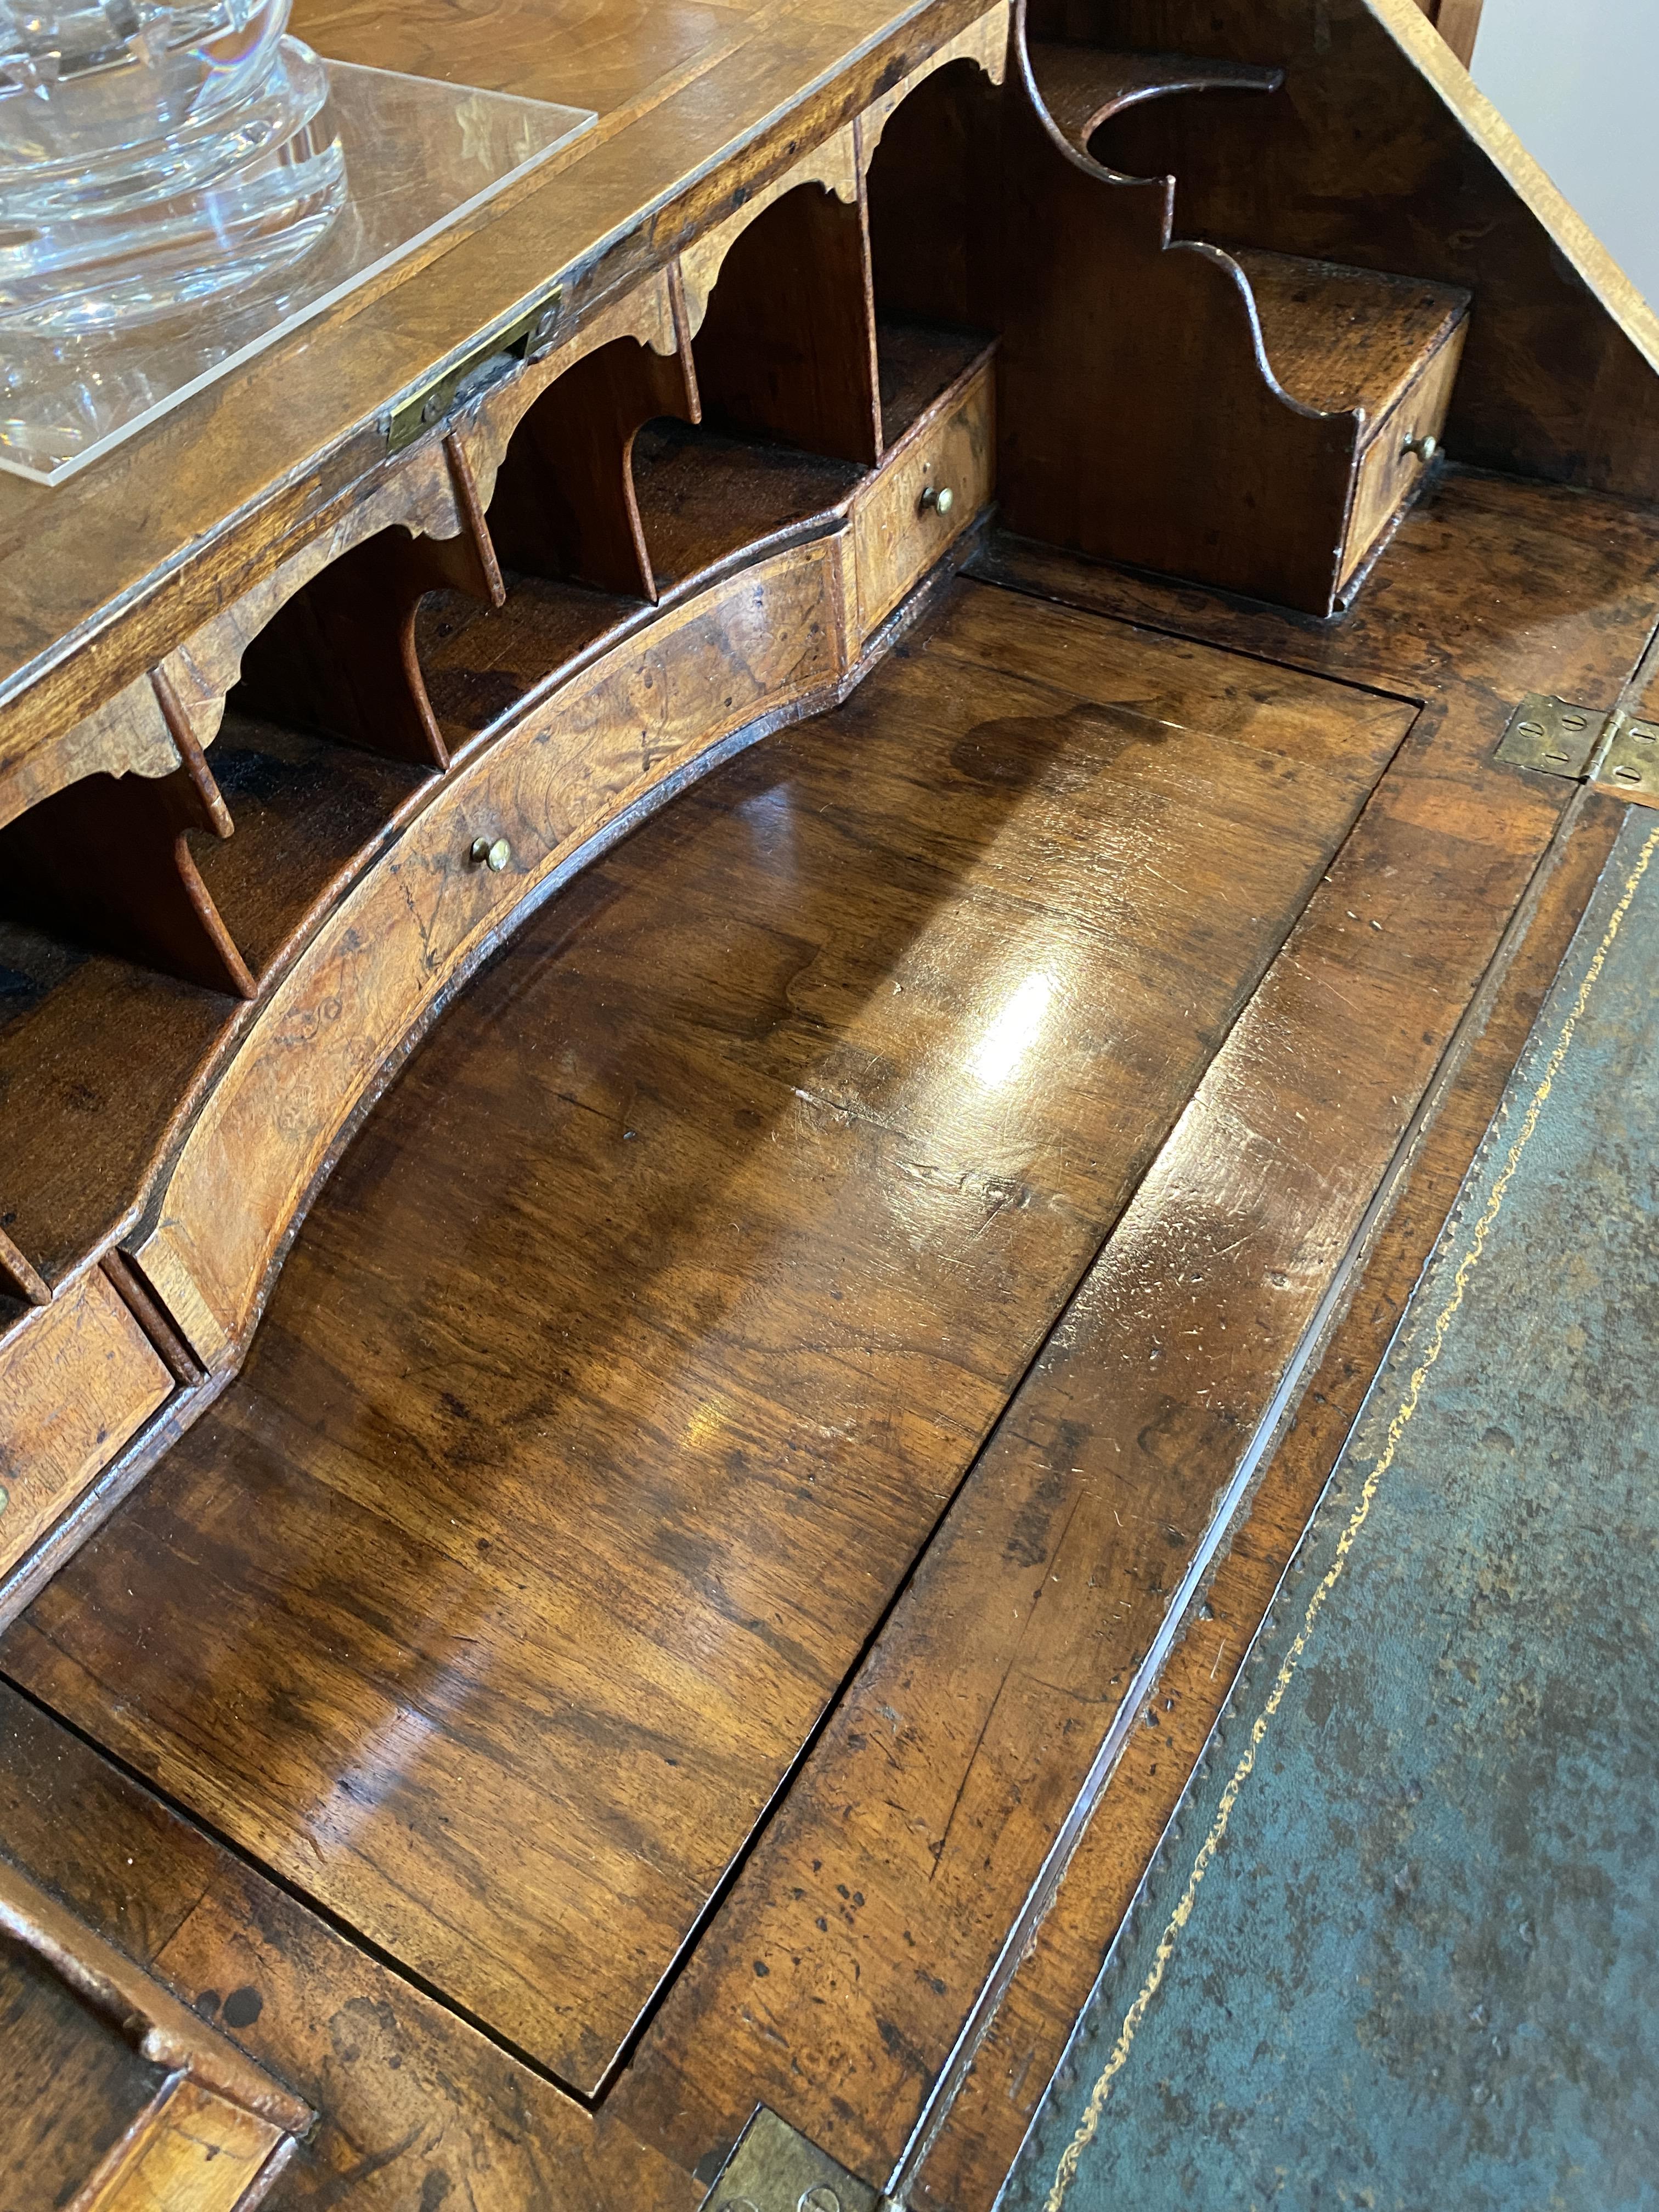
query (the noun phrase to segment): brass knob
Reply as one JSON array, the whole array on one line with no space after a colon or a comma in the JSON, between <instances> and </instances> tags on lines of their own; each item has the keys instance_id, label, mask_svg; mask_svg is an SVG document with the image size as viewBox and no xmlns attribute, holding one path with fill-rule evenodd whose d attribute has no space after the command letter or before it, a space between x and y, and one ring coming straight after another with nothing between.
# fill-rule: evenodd
<instances>
[{"instance_id":1,"label":"brass knob","mask_svg":"<svg viewBox=\"0 0 1659 2212\"><path fill-rule=\"evenodd\" d=\"M954 505L954 492L948 485L936 488L929 484L922 492L920 503L922 510L933 512L942 518L948 517Z\"/></svg>"},{"instance_id":2,"label":"brass knob","mask_svg":"<svg viewBox=\"0 0 1659 2212\"><path fill-rule=\"evenodd\" d=\"M1437 438L1431 433L1409 436L1404 441L1401 450L1403 455L1417 455L1426 467L1434 461L1440 450Z\"/></svg>"},{"instance_id":3,"label":"brass knob","mask_svg":"<svg viewBox=\"0 0 1659 2212\"><path fill-rule=\"evenodd\" d=\"M470 856L473 864L486 866L491 872L501 872L507 867L512 857L511 846L506 838L498 838L493 841L479 836L471 844Z\"/></svg>"}]
</instances>

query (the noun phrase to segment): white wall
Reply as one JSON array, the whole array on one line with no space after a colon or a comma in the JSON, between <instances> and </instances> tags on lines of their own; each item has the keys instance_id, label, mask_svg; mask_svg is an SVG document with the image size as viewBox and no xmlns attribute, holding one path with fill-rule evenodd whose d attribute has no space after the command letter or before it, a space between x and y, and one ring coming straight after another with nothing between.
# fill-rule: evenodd
<instances>
[{"instance_id":1,"label":"white wall","mask_svg":"<svg viewBox=\"0 0 1659 2212\"><path fill-rule=\"evenodd\" d=\"M1471 73L1531 153L1653 304L1659 307L1659 0L1486 0Z\"/></svg>"}]
</instances>

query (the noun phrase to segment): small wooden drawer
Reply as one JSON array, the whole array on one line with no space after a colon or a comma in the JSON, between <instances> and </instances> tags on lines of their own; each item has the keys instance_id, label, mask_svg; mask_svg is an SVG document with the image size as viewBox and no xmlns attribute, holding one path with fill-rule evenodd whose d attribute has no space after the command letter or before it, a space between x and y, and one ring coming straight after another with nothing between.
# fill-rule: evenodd
<instances>
[{"instance_id":1,"label":"small wooden drawer","mask_svg":"<svg viewBox=\"0 0 1659 2212\"><path fill-rule=\"evenodd\" d=\"M8 1571L113 1458L174 1389L172 1376L101 1270L95 1266L59 1290L52 1304L29 1310L0 1342L0 1571Z\"/></svg>"},{"instance_id":2,"label":"small wooden drawer","mask_svg":"<svg viewBox=\"0 0 1659 2212\"><path fill-rule=\"evenodd\" d=\"M759 715L805 696L830 695L841 672L841 543L836 534L727 576L583 668L499 740L452 772L400 837L337 905L248 1025L236 1058L197 1117L127 1250L204 1367L221 1364L247 1337L287 1231L358 1103L444 988L550 875L597 832Z\"/></svg>"},{"instance_id":3,"label":"small wooden drawer","mask_svg":"<svg viewBox=\"0 0 1659 2212\"><path fill-rule=\"evenodd\" d=\"M884 456L880 470L855 495L850 508L860 635L866 638L977 517L993 495L994 464L994 390L991 358L988 354L972 365Z\"/></svg>"},{"instance_id":4,"label":"small wooden drawer","mask_svg":"<svg viewBox=\"0 0 1659 2212\"><path fill-rule=\"evenodd\" d=\"M1425 360L1401 397L1382 417L1359 453L1339 573L1339 589L1352 578L1401 506L1414 494L1441 441L1468 327L1467 314L1449 329L1440 344Z\"/></svg>"}]
</instances>

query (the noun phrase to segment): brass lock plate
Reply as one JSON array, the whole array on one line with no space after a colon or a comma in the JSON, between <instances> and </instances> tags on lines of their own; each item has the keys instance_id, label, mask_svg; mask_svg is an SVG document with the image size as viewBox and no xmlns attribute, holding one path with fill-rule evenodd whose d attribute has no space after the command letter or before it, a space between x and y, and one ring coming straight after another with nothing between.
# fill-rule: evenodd
<instances>
[{"instance_id":1,"label":"brass lock plate","mask_svg":"<svg viewBox=\"0 0 1659 2212\"><path fill-rule=\"evenodd\" d=\"M396 403L384 420L388 453L396 453L460 410L487 389L547 349L552 339L562 298L562 284L554 283L514 319L471 345L457 359Z\"/></svg>"}]
</instances>

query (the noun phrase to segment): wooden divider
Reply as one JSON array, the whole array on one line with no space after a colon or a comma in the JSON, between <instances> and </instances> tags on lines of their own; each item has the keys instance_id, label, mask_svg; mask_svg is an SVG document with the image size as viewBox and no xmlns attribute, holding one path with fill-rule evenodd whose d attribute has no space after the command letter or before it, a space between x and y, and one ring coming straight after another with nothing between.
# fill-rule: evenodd
<instances>
[{"instance_id":1,"label":"wooden divider","mask_svg":"<svg viewBox=\"0 0 1659 2212\"><path fill-rule=\"evenodd\" d=\"M695 423L700 414L696 380L689 349L680 349L666 359L632 337L618 338L574 363L535 401L517 428L500 469L489 515L498 550L506 567L549 579L580 583L617 595L653 600L657 595L635 496L631 462L635 436L648 421L668 414Z\"/></svg>"},{"instance_id":2,"label":"wooden divider","mask_svg":"<svg viewBox=\"0 0 1659 2212\"><path fill-rule=\"evenodd\" d=\"M33 923L60 927L214 992L252 997L254 980L204 884L187 840L191 830L222 840L232 835L231 817L172 687L159 672L151 680L179 763L167 775L119 779L100 769L52 794L0 831L0 897L9 914Z\"/></svg>"},{"instance_id":3,"label":"wooden divider","mask_svg":"<svg viewBox=\"0 0 1659 2212\"><path fill-rule=\"evenodd\" d=\"M695 348L706 410L712 423L865 466L874 466L881 453L869 239L860 188L850 204L820 185L808 182L779 198L734 240L721 266Z\"/></svg>"}]
</instances>

